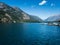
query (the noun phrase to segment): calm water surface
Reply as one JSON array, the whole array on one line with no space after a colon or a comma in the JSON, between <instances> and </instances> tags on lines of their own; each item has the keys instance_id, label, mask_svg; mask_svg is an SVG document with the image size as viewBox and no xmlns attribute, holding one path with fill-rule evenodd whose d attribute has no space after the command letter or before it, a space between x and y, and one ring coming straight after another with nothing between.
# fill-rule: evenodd
<instances>
[{"instance_id":1,"label":"calm water surface","mask_svg":"<svg viewBox=\"0 0 60 45\"><path fill-rule=\"evenodd\" d=\"M42 24L36 23L37 24L33 23L28 23L22 24L23 23L19 24L0 24L0 45L60 45L60 26L50 26Z\"/></svg>"}]
</instances>

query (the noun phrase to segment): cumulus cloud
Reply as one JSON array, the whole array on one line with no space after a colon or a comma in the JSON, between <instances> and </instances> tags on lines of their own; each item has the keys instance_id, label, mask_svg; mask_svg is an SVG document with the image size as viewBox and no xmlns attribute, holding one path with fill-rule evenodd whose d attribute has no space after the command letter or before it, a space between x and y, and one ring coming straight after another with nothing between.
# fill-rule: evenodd
<instances>
[{"instance_id":1,"label":"cumulus cloud","mask_svg":"<svg viewBox=\"0 0 60 45\"><path fill-rule=\"evenodd\" d=\"M44 0L43 1L39 3L39 5L43 5L47 3L46 2L48 1Z\"/></svg>"}]
</instances>

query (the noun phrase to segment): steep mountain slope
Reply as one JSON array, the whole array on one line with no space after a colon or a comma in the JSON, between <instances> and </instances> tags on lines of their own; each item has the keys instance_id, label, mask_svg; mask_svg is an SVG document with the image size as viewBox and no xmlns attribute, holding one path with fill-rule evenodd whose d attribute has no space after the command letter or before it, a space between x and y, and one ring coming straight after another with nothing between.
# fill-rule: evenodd
<instances>
[{"instance_id":1,"label":"steep mountain slope","mask_svg":"<svg viewBox=\"0 0 60 45\"><path fill-rule=\"evenodd\" d=\"M35 16L31 16L23 11L19 8L15 7L12 7L4 3L0 2L0 23L14 23L19 22L17 23L22 22L35 22L33 21L37 22L41 22L41 18L39 21L39 18Z\"/></svg>"},{"instance_id":2,"label":"steep mountain slope","mask_svg":"<svg viewBox=\"0 0 60 45\"><path fill-rule=\"evenodd\" d=\"M16 13L20 14L21 12L21 14L20 18L21 16L23 20L29 20L30 19L29 14L26 13L19 8L18 7L14 7L14 8L16 11Z\"/></svg>"},{"instance_id":3,"label":"steep mountain slope","mask_svg":"<svg viewBox=\"0 0 60 45\"><path fill-rule=\"evenodd\" d=\"M20 14L17 13L15 9L1 2L0 3L0 22L10 22L14 22L16 20L20 20L18 17L20 17L21 12ZM19 16L17 16L17 15L18 15ZM14 20L14 21L13 21L13 20Z\"/></svg>"},{"instance_id":4,"label":"steep mountain slope","mask_svg":"<svg viewBox=\"0 0 60 45\"><path fill-rule=\"evenodd\" d=\"M39 22L43 20L41 19L40 18L36 16L30 15L26 13L19 8L18 7L14 7L14 8L17 12L21 12L22 14L22 19L27 22Z\"/></svg>"}]
</instances>

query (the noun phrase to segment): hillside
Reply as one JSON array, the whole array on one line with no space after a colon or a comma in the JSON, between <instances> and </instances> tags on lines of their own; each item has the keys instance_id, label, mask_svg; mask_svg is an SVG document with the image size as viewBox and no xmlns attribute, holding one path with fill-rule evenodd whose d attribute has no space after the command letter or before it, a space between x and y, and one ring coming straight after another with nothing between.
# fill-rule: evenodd
<instances>
[{"instance_id":1,"label":"hillside","mask_svg":"<svg viewBox=\"0 0 60 45\"><path fill-rule=\"evenodd\" d=\"M16 7L12 7L4 3L0 2L0 23L14 23L27 22L41 22L43 20L39 18L40 17L30 15L21 10L20 8Z\"/></svg>"}]
</instances>

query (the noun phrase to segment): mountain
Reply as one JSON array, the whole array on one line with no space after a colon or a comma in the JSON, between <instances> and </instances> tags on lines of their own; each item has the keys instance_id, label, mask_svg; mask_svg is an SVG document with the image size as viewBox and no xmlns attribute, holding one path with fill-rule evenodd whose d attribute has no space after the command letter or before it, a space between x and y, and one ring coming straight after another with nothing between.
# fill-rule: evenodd
<instances>
[{"instance_id":1,"label":"mountain","mask_svg":"<svg viewBox=\"0 0 60 45\"><path fill-rule=\"evenodd\" d=\"M30 15L29 16L31 21L38 22L42 22L43 20L36 16Z\"/></svg>"},{"instance_id":2,"label":"mountain","mask_svg":"<svg viewBox=\"0 0 60 45\"><path fill-rule=\"evenodd\" d=\"M20 8L16 7L12 7L2 2L0 2L0 23L14 23L27 22L41 22L43 20L39 18L40 17L30 15L21 10Z\"/></svg>"},{"instance_id":3,"label":"mountain","mask_svg":"<svg viewBox=\"0 0 60 45\"><path fill-rule=\"evenodd\" d=\"M44 21L60 21L60 15L56 15L54 16L49 17Z\"/></svg>"},{"instance_id":4,"label":"mountain","mask_svg":"<svg viewBox=\"0 0 60 45\"><path fill-rule=\"evenodd\" d=\"M26 13L19 8L18 7L14 7L14 9L18 12L22 13L22 17L23 21L30 22L41 22L43 20L41 19L40 18L36 16L30 15Z\"/></svg>"}]
</instances>

